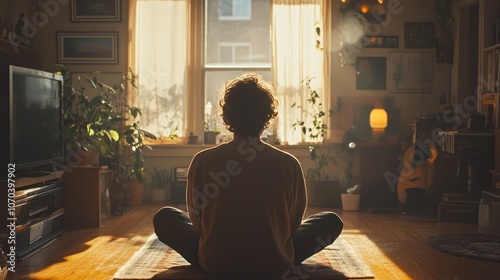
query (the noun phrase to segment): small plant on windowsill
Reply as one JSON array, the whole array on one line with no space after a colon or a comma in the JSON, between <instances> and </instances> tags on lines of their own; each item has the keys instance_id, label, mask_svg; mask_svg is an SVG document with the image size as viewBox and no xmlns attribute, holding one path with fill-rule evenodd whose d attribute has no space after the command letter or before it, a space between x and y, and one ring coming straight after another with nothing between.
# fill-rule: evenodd
<instances>
[{"instance_id":1,"label":"small plant on windowsill","mask_svg":"<svg viewBox=\"0 0 500 280\"><path fill-rule=\"evenodd\" d=\"M205 106L205 113L203 126L204 130L204 144L215 144L217 136L220 134L220 130L218 124L218 122L217 109L213 107L211 102L209 100Z\"/></svg>"},{"instance_id":2,"label":"small plant on windowsill","mask_svg":"<svg viewBox=\"0 0 500 280\"><path fill-rule=\"evenodd\" d=\"M279 128L278 126L279 122L278 117L276 117L271 124L267 131L267 134L265 140L268 143L272 145L279 145L280 143L279 135L278 134Z\"/></svg>"}]
</instances>

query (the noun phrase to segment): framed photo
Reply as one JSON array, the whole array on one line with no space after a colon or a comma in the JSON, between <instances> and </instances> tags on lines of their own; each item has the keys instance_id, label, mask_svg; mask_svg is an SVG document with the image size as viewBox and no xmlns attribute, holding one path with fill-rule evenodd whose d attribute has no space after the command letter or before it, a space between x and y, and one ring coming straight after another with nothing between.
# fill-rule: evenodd
<instances>
[{"instance_id":1,"label":"framed photo","mask_svg":"<svg viewBox=\"0 0 500 280\"><path fill-rule=\"evenodd\" d=\"M386 90L386 57L356 57L356 90Z\"/></svg>"},{"instance_id":2,"label":"framed photo","mask_svg":"<svg viewBox=\"0 0 500 280\"><path fill-rule=\"evenodd\" d=\"M120 0L71 0L71 21L76 22L119 22L121 19L121 15Z\"/></svg>"},{"instance_id":3,"label":"framed photo","mask_svg":"<svg viewBox=\"0 0 500 280\"><path fill-rule=\"evenodd\" d=\"M364 36L362 39L362 46L365 48L399 48L399 37L397 36Z\"/></svg>"},{"instance_id":4,"label":"framed photo","mask_svg":"<svg viewBox=\"0 0 500 280\"><path fill-rule=\"evenodd\" d=\"M433 52L429 51L421 52L417 51L411 52L391 52L389 58L390 63L389 70L389 78L390 84L388 89L392 92L416 92L420 93L431 92L432 90L433 62Z\"/></svg>"},{"instance_id":5,"label":"framed photo","mask_svg":"<svg viewBox=\"0 0 500 280\"><path fill-rule=\"evenodd\" d=\"M434 48L434 23L430 22L407 22L404 24L405 34L405 48Z\"/></svg>"},{"instance_id":6,"label":"framed photo","mask_svg":"<svg viewBox=\"0 0 500 280\"><path fill-rule=\"evenodd\" d=\"M58 63L65 64L118 64L118 32L58 32L57 35L58 57Z\"/></svg>"}]
</instances>

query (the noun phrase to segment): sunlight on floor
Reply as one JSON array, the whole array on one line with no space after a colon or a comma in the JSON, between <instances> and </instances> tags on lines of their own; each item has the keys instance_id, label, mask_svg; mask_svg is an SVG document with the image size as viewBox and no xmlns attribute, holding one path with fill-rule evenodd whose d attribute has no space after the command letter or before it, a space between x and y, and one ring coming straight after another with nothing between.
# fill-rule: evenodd
<instances>
[{"instance_id":1,"label":"sunlight on floor","mask_svg":"<svg viewBox=\"0 0 500 280\"><path fill-rule=\"evenodd\" d=\"M85 265L86 261L89 257L93 259L92 263L99 263L106 266L106 269L118 269L129 258L131 254L139 249L145 242L151 233L129 236L114 236L108 235L98 236L76 247L74 254L67 255L59 261L49 266L30 275L30 279L48 279L43 275L60 275L63 277L71 277L71 275L92 275L93 272L102 269L101 267L90 267ZM115 250L124 251L121 258L116 258ZM76 267L72 265L68 265L68 263L78 263L82 265ZM114 250L110 250L109 247L115 247Z\"/></svg>"},{"instance_id":2,"label":"sunlight on floor","mask_svg":"<svg viewBox=\"0 0 500 280\"><path fill-rule=\"evenodd\" d=\"M356 251L369 267L375 275L384 275L384 279L412 279L406 272L401 269L365 234L361 230L353 229L344 229L342 233L343 236ZM377 256L377 258L373 258L372 256ZM387 247L384 251L388 251Z\"/></svg>"}]
</instances>

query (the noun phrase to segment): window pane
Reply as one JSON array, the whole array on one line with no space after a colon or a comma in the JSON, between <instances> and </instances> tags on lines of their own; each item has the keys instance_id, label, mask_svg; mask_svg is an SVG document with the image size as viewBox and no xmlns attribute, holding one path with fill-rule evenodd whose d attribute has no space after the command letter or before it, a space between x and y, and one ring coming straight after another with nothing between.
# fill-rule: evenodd
<instances>
[{"instance_id":1,"label":"window pane","mask_svg":"<svg viewBox=\"0 0 500 280\"><path fill-rule=\"evenodd\" d=\"M229 64L233 62L233 50L232 46L222 45L219 48L219 60L221 63L225 63Z\"/></svg>"},{"instance_id":2,"label":"window pane","mask_svg":"<svg viewBox=\"0 0 500 280\"><path fill-rule=\"evenodd\" d=\"M222 17L226 16L227 17L232 16L233 14L233 9L232 0L219 0L219 15Z\"/></svg>"},{"instance_id":3,"label":"window pane","mask_svg":"<svg viewBox=\"0 0 500 280\"><path fill-rule=\"evenodd\" d=\"M227 65L226 56L222 62L218 49L221 43L239 45L249 45L251 52L243 54L246 58L240 57L232 61L230 65L240 66L245 65L256 65L270 67L271 62L270 49L270 0L255 0L251 1L247 0L230 1L210 0L206 0L205 35L205 66L214 66ZM252 10L249 20L237 20L228 24L228 22L219 18L219 13L230 5L233 12L244 14L246 10Z\"/></svg>"},{"instance_id":4,"label":"window pane","mask_svg":"<svg viewBox=\"0 0 500 280\"><path fill-rule=\"evenodd\" d=\"M252 0L218 0L218 4L219 20L251 20L251 14ZM208 0L211 1L217 1L217 0Z\"/></svg>"},{"instance_id":5,"label":"window pane","mask_svg":"<svg viewBox=\"0 0 500 280\"><path fill-rule=\"evenodd\" d=\"M233 3L233 8L234 16L244 18L244 17L249 18L250 18L251 14L251 0L234 0Z\"/></svg>"}]
</instances>

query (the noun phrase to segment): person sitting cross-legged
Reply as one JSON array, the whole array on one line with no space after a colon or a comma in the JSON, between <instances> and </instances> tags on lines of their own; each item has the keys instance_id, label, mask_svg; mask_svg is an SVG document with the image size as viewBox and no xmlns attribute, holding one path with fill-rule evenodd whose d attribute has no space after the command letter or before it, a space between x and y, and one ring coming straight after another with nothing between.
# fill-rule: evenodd
<instances>
[{"instance_id":1,"label":"person sitting cross-legged","mask_svg":"<svg viewBox=\"0 0 500 280\"><path fill-rule=\"evenodd\" d=\"M260 136L277 114L277 102L272 87L257 74L245 74L226 83L221 102L223 123L235 135L231 141L201 151L194 156L189 167L186 196L187 213L173 207L164 207L156 213L153 221L155 232L159 239L183 256L188 262L210 274L221 276L229 276L236 280L240 276L271 277L283 275L308 258L334 242L342 231L343 223L337 214L326 211L315 214L303 220L307 202L305 182L302 168L298 160L292 155L261 141Z\"/></svg>"}]
</instances>

